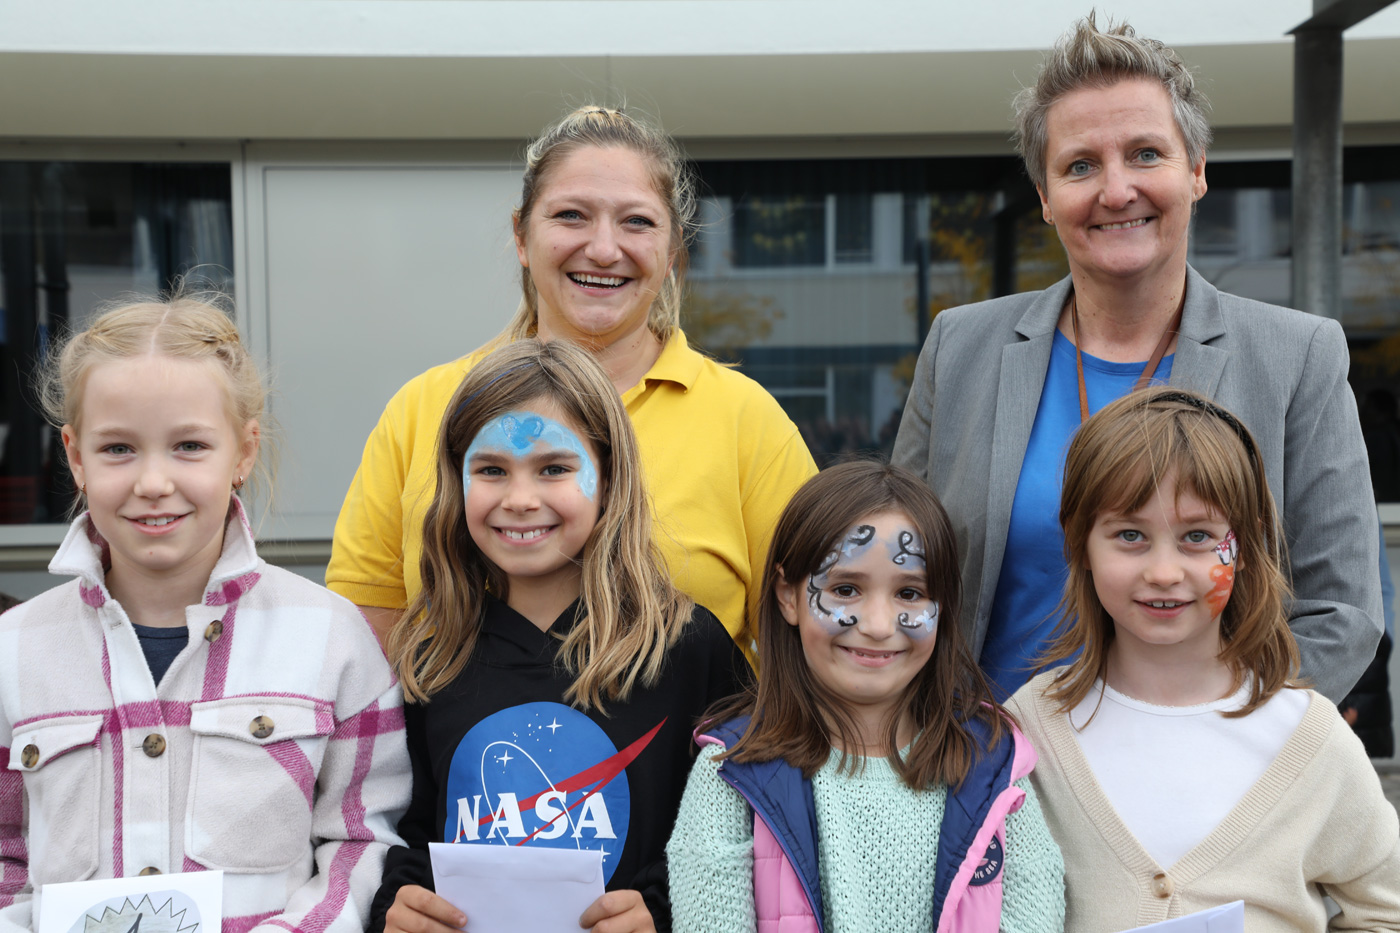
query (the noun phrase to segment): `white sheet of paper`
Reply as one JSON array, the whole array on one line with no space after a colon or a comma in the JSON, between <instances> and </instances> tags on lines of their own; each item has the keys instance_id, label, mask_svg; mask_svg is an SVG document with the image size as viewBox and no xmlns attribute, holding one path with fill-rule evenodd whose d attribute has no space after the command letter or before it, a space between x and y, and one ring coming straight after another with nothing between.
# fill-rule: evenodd
<instances>
[{"instance_id":1,"label":"white sheet of paper","mask_svg":"<svg viewBox=\"0 0 1400 933\"><path fill-rule=\"evenodd\" d=\"M490 844L429 843L436 892L466 914L469 933L581 933L579 917L604 891L601 851Z\"/></svg>"},{"instance_id":2,"label":"white sheet of paper","mask_svg":"<svg viewBox=\"0 0 1400 933\"><path fill-rule=\"evenodd\" d=\"M1149 930L1153 933L1244 933L1244 902L1241 900L1181 917L1144 926L1123 933L1144 933Z\"/></svg>"},{"instance_id":3,"label":"white sheet of paper","mask_svg":"<svg viewBox=\"0 0 1400 933\"><path fill-rule=\"evenodd\" d=\"M222 871L205 871L47 884L40 889L38 901L39 933L130 933L139 918L139 933L220 933L222 916Z\"/></svg>"}]
</instances>

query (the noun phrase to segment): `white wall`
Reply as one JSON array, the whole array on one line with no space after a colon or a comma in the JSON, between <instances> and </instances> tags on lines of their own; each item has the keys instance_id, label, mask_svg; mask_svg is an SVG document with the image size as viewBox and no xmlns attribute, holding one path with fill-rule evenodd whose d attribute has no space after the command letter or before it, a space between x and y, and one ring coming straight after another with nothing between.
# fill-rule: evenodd
<instances>
[{"instance_id":1,"label":"white wall","mask_svg":"<svg viewBox=\"0 0 1400 933\"><path fill-rule=\"evenodd\" d=\"M12 138L298 139L523 139L572 102L625 100L658 116L673 133L688 139L873 135L889 137L979 136L985 151L1006 151L1007 100L1034 72L1042 49L1094 4L1073 0L955 3L950 0L479 0L200 0L0 0L0 134ZM1291 40L1286 33L1310 15L1310 0L1181 0L1168 4L1138 0L1099 0L1100 14L1126 17L1143 32L1172 43L1201 74L1221 126L1286 126L1290 119ZM1345 117L1350 122L1400 122L1393 64L1400 52L1400 8L1391 7L1351 30L1347 57Z\"/></svg>"},{"instance_id":2,"label":"white wall","mask_svg":"<svg viewBox=\"0 0 1400 933\"><path fill-rule=\"evenodd\" d=\"M787 0L533 0L205 0L194 6L183 0L8 0L0 5L5 24L0 51L157 55L473 57L529 57L767 55L1040 49L1070 22L1095 6L1100 16L1130 20L1139 30L1176 46L1274 42L1312 15L1312 0L1177 0L1169 5L1150 0L1013 0L976 4L936 0L804 0L799 6ZM1352 37L1400 37L1400 12L1391 7L1354 28ZM581 41L580 25L594 26Z\"/></svg>"},{"instance_id":3,"label":"white wall","mask_svg":"<svg viewBox=\"0 0 1400 933\"><path fill-rule=\"evenodd\" d=\"M518 266L510 236L510 214L519 191L520 173L506 164L399 165L281 158L253 149L245 170L247 259L241 303L250 343L268 360L276 391L271 408L281 430L275 518L259 527L260 537L278 539L328 539L367 438L388 399L414 374L474 350L502 329L518 302Z\"/></svg>"}]
</instances>

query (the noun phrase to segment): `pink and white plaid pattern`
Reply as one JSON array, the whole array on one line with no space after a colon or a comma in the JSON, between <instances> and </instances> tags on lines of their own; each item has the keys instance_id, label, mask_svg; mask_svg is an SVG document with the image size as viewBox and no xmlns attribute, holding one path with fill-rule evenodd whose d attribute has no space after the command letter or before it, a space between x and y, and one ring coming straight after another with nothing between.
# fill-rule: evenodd
<instances>
[{"instance_id":1,"label":"pink and white plaid pattern","mask_svg":"<svg viewBox=\"0 0 1400 933\"><path fill-rule=\"evenodd\" d=\"M166 872L224 868L224 933L362 931L388 846L399 842L393 830L410 794L400 690L368 625L353 605L317 585L260 561L238 506L202 604L186 609L191 641L156 688L129 620L103 584L100 542L84 517L75 522L49 569L78 577L0 617L0 933L37 928L40 903L32 894L43 883L136 874L148 866ZM158 735L165 746L154 758L143 749Z\"/></svg>"}]
</instances>

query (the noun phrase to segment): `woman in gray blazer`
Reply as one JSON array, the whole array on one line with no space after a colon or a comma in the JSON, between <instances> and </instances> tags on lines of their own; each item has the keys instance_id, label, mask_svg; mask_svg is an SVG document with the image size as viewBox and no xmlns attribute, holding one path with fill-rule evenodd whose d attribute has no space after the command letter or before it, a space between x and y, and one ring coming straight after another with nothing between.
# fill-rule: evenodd
<instances>
[{"instance_id":1,"label":"woman in gray blazer","mask_svg":"<svg viewBox=\"0 0 1400 933\"><path fill-rule=\"evenodd\" d=\"M1091 15L1051 49L1036 84L1017 95L1018 147L1041 198L1044 220L1055 227L1068 256L1071 276L1048 289L943 311L935 318L918 364L894 451L894 462L920 473L940 497L953 518L961 551L965 598L962 622L989 678L1008 696L1026 680L1053 627L1066 569L1057 514L1065 446L1083 418L1146 381L1164 381L1208 394L1242 418L1258 440L1270 485L1283 513L1295 595L1289 615L1303 657L1303 673L1323 695L1340 700L1370 661L1381 630L1376 523L1366 456L1354 399L1346 379L1349 352L1337 321L1221 293L1187 266L1187 236L1194 203L1206 193L1205 155L1210 139L1203 95L1174 51L1119 24L1100 32Z\"/></svg>"}]
</instances>

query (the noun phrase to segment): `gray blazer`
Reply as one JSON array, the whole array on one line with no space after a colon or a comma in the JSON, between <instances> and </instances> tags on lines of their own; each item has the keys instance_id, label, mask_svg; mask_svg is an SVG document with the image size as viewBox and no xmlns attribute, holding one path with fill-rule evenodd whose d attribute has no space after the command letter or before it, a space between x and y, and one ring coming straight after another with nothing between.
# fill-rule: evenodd
<instances>
[{"instance_id":1,"label":"gray blazer","mask_svg":"<svg viewBox=\"0 0 1400 933\"><path fill-rule=\"evenodd\" d=\"M1382 630L1376 517L1367 458L1353 395L1346 378L1350 357L1337 321L1220 292L1188 267L1186 297L1170 382L1208 395L1238 415L1258 440L1270 486L1282 513L1295 596L1290 608L1291 625L1302 655L1302 674L1334 702L1345 695L1371 660ZM976 658L984 641L1004 553L1014 493L1048 369L1054 332L1071 283L1068 277L1049 289L946 310L936 317L922 350L894 449L893 462L919 474L940 497L956 529L964 587L962 623Z\"/></svg>"}]
</instances>

